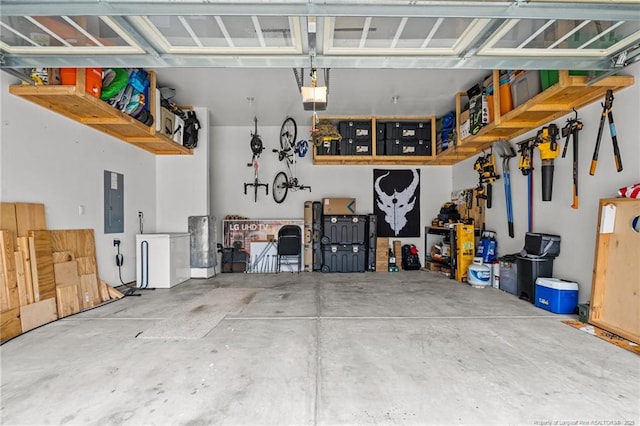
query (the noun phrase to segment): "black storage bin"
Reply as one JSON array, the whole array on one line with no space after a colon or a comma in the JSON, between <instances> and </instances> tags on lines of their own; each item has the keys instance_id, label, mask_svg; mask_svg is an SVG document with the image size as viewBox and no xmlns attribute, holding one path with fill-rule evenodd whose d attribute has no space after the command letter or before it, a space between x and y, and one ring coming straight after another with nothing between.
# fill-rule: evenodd
<instances>
[{"instance_id":1,"label":"black storage bin","mask_svg":"<svg viewBox=\"0 0 640 426\"><path fill-rule=\"evenodd\" d=\"M429 122L417 122L416 125L416 137L414 137L418 140L426 141L430 141L431 139L431 123Z\"/></svg>"},{"instance_id":2,"label":"black storage bin","mask_svg":"<svg viewBox=\"0 0 640 426\"><path fill-rule=\"evenodd\" d=\"M416 140L402 140L401 143L401 155L409 155L411 156L416 155L420 155L419 152L418 141Z\"/></svg>"},{"instance_id":3,"label":"black storage bin","mask_svg":"<svg viewBox=\"0 0 640 426\"><path fill-rule=\"evenodd\" d=\"M376 155L386 155L385 145L386 135L385 137L386 131L386 123L376 122Z\"/></svg>"},{"instance_id":4,"label":"black storage bin","mask_svg":"<svg viewBox=\"0 0 640 426\"><path fill-rule=\"evenodd\" d=\"M500 273L499 278L499 289L515 295L519 295L517 283L518 282L517 275L517 265L516 261L517 257L516 255L506 255L499 258L499 269Z\"/></svg>"},{"instance_id":5,"label":"black storage bin","mask_svg":"<svg viewBox=\"0 0 640 426\"><path fill-rule=\"evenodd\" d=\"M547 257L557 257L560 253L560 243L561 237L557 235L538 233L531 233L527 232L525 236L525 245L524 250L528 256Z\"/></svg>"},{"instance_id":6,"label":"black storage bin","mask_svg":"<svg viewBox=\"0 0 640 426\"><path fill-rule=\"evenodd\" d=\"M401 155L402 153L402 144L400 140L398 139L387 139L385 142L385 155Z\"/></svg>"},{"instance_id":7,"label":"black storage bin","mask_svg":"<svg viewBox=\"0 0 640 426\"><path fill-rule=\"evenodd\" d=\"M338 153L338 141L334 140L329 140L331 141L322 141L318 147L317 148L317 152L316 150L317 155L337 155Z\"/></svg>"},{"instance_id":8,"label":"black storage bin","mask_svg":"<svg viewBox=\"0 0 640 426\"><path fill-rule=\"evenodd\" d=\"M553 264L554 258L546 257L529 257L517 256L516 260L517 270L517 294L520 299L527 300L532 303L535 303L535 282L538 277L553 277Z\"/></svg>"},{"instance_id":9,"label":"black storage bin","mask_svg":"<svg viewBox=\"0 0 640 426\"><path fill-rule=\"evenodd\" d=\"M323 226L321 240L321 244L366 244L367 240L367 215L323 215Z\"/></svg>"},{"instance_id":10,"label":"black storage bin","mask_svg":"<svg viewBox=\"0 0 640 426\"><path fill-rule=\"evenodd\" d=\"M339 132L342 138L340 145L340 155L371 155L371 143L372 139L371 122L367 121L340 121L338 125Z\"/></svg>"},{"instance_id":11,"label":"black storage bin","mask_svg":"<svg viewBox=\"0 0 640 426\"><path fill-rule=\"evenodd\" d=\"M387 122L386 125L386 136L385 134L387 140L392 140L396 139L401 140L414 140L418 139L418 123L412 122ZM424 131L424 122L423 125L420 129L420 133Z\"/></svg>"},{"instance_id":12,"label":"black storage bin","mask_svg":"<svg viewBox=\"0 0 640 426\"><path fill-rule=\"evenodd\" d=\"M366 245L362 244L328 244L323 246L323 253L324 263L321 270L323 272L340 272L344 273L351 272L365 272Z\"/></svg>"},{"instance_id":13,"label":"black storage bin","mask_svg":"<svg viewBox=\"0 0 640 426\"><path fill-rule=\"evenodd\" d=\"M249 256L247 252L231 247L226 247L221 249L222 254L221 265L221 272L225 273L240 272L246 272L246 266L249 260Z\"/></svg>"}]
</instances>

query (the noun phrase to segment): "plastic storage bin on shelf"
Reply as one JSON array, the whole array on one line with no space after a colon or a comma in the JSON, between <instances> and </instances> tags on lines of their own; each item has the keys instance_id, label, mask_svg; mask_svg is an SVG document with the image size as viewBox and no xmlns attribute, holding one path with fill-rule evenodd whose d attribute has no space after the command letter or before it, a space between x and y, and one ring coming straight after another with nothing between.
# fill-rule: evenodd
<instances>
[{"instance_id":1,"label":"plastic storage bin on shelf","mask_svg":"<svg viewBox=\"0 0 640 426\"><path fill-rule=\"evenodd\" d=\"M511 84L513 107L515 108L524 103L542 91L541 84L540 73L537 71L522 71L517 74Z\"/></svg>"},{"instance_id":2,"label":"plastic storage bin on shelf","mask_svg":"<svg viewBox=\"0 0 640 426\"><path fill-rule=\"evenodd\" d=\"M535 293L535 305L543 309L559 314L574 314L578 305L578 283L567 281L555 278L539 278L536 280Z\"/></svg>"}]
</instances>

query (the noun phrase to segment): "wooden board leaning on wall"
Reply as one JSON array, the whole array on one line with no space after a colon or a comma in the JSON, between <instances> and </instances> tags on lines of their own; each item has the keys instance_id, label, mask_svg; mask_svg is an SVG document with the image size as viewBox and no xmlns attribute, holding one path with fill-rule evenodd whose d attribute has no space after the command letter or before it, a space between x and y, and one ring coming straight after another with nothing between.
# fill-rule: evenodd
<instances>
[{"instance_id":1,"label":"wooden board leaning on wall","mask_svg":"<svg viewBox=\"0 0 640 426\"><path fill-rule=\"evenodd\" d=\"M3 342L24 332L58 319L98 305L106 301L123 297L122 293L111 287L98 277L94 231L90 229L66 230L46 230L45 211L44 204L28 203L0 203L0 308L2 328L0 338ZM70 262L73 266L70 273L76 278L71 286L66 283L64 277L60 278L56 274L57 264L64 264L68 268Z\"/></svg>"}]
</instances>

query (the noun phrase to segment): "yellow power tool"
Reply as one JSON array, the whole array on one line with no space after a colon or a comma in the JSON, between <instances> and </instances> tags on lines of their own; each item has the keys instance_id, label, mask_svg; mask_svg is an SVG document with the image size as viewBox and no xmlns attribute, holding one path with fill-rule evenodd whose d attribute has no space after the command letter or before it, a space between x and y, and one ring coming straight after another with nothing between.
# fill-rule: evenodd
<instances>
[{"instance_id":1,"label":"yellow power tool","mask_svg":"<svg viewBox=\"0 0 640 426\"><path fill-rule=\"evenodd\" d=\"M550 124L550 125L542 128L538 133L538 142L537 146L540 152L540 157L542 161L541 171L542 175L542 201L551 201L552 197L554 166L554 159L559 156L560 152L558 143L559 133L558 127L554 124Z\"/></svg>"}]
</instances>

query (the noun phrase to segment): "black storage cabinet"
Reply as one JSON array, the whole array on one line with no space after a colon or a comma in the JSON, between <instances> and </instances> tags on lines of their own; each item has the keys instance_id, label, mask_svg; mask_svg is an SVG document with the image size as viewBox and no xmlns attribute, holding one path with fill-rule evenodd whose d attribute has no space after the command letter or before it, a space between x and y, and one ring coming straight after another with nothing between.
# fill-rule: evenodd
<instances>
[{"instance_id":1,"label":"black storage cabinet","mask_svg":"<svg viewBox=\"0 0 640 426\"><path fill-rule=\"evenodd\" d=\"M367 252L365 244L328 244L323 246L323 254L324 262L321 271L327 273L331 272L340 273L365 272L366 264L366 256Z\"/></svg>"}]
</instances>

